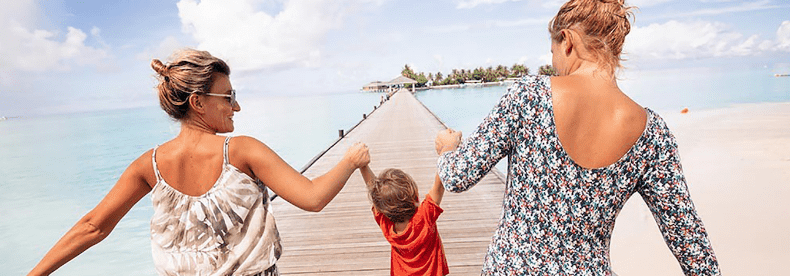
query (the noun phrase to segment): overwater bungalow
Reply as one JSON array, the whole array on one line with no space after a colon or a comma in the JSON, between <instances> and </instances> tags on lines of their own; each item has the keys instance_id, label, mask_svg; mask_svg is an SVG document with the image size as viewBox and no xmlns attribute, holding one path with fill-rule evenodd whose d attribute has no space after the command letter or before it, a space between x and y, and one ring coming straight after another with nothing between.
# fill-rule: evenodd
<instances>
[{"instance_id":1,"label":"overwater bungalow","mask_svg":"<svg viewBox=\"0 0 790 276\"><path fill-rule=\"evenodd\" d=\"M405 87L406 84L412 84L412 91L414 91L414 87L417 81L407 77L401 75L388 82L375 81L363 86L362 90L368 92L393 92Z\"/></svg>"}]
</instances>

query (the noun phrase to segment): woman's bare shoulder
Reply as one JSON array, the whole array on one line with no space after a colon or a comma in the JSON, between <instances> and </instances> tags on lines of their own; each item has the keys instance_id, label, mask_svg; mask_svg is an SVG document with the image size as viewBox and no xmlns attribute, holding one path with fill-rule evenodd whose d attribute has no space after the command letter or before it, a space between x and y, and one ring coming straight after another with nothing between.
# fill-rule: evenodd
<instances>
[{"instance_id":1,"label":"woman's bare shoulder","mask_svg":"<svg viewBox=\"0 0 790 276\"><path fill-rule=\"evenodd\" d=\"M132 173L134 177L144 180L152 188L157 182L154 170L153 159L154 149L149 149L143 153L136 159L131 163L127 169L128 172Z\"/></svg>"},{"instance_id":2,"label":"woman's bare shoulder","mask_svg":"<svg viewBox=\"0 0 790 276\"><path fill-rule=\"evenodd\" d=\"M237 136L232 138L229 145L229 152L231 156L231 161L233 161L234 157L240 157L244 162L252 160L257 160L262 157L274 152L266 144L259 140L253 137L247 136Z\"/></svg>"},{"instance_id":3,"label":"woman's bare shoulder","mask_svg":"<svg viewBox=\"0 0 790 276\"><path fill-rule=\"evenodd\" d=\"M236 144L238 146L237 148L242 150L243 151L246 149L251 149L255 147L264 147L269 148L266 144L259 140L253 137L242 135L240 136L236 136L232 138L230 143L232 144Z\"/></svg>"}]
</instances>

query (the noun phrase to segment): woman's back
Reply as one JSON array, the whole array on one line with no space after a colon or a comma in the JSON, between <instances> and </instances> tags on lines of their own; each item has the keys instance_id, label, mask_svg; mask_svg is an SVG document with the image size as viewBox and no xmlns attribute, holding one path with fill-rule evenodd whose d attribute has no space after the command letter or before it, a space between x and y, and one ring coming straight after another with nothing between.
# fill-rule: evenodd
<instances>
[{"instance_id":1,"label":"woman's back","mask_svg":"<svg viewBox=\"0 0 790 276\"><path fill-rule=\"evenodd\" d=\"M179 191L187 195L194 196L199 196L204 194L213 187L222 172L223 164L223 145L225 137L216 135L206 134L197 139L191 139L183 137L178 137L159 146L156 155L159 170L165 172L162 176L169 185Z\"/></svg>"},{"instance_id":2,"label":"woman's back","mask_svg":"<svg viewBox=\"0 0 790 276\"><path fill-rule=\"evenodd\" d=\"M551 77L552 104L557 131L562 147L577 164L586 168L597 168L609 165L620 159L634 144L642 134L646 126L647 114L644 109L622 93L613 80L588 76L571 76Z\"/></svg>"}]
</instances>

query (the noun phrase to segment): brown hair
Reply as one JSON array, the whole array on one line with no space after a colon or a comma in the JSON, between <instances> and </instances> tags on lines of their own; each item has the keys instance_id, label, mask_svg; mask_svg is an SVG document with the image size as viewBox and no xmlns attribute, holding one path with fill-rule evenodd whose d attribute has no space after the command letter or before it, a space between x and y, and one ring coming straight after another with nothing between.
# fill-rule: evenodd
<instances>
[{"instance_id":1,"label":"brown hair","mask_svg":"<svg viewBox=\"0 0 790 276\"><path fill-rule=\"evenodd\" d=\"M549 32L554 42L561 42L564 38L561 30L566 29L573 29L580 33L587 50L591 51L600 64L611 73L621 67L620 61L624 60L620 57L626 35L630 32L630 21L633 17L632 6L625 6L625 0L570 0L563 5L549 24Z\"/></svg>"},{"instance_id":2,"label":"brown hair","mask_svg":"<svg viewBox=\"0 0 790 276\"><path fill-rule=\"evenodd\" d=\"M171 117L177 120L181 120L185 118L189 109L188 97L193 93L208 93L213 82L212 75L214 72L230 75L230 67L222 60L213 56L208 51L200 51L192 49L185 49L175 52L169 64L165 65L159 59L152 59L151 66L158 74L157 78L160 82L157 86L160 103L161 108Z\"/></svg>"},{"instance_id":3,"label":"brown hair","mask_svg":"<svg viewBox=\"0 0 790 276\"><path fill-rule=\"evenodd\" d=\"M413 216L417 209L415 203L419 202L417 185L411 177L400 169L386 169L374 180L369 191L370 198L375 208L393 222L396 223L408 221Z\"/></svg>"}]
</instances>

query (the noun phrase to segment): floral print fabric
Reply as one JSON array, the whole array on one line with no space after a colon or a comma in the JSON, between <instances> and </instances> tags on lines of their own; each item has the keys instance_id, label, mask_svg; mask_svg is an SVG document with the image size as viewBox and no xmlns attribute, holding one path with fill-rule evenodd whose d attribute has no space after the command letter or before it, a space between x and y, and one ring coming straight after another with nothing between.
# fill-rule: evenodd
<instances>
[{"instance_id":1,"label":"floral print fabric","mask_svg":"<svg viewBox=\"0 0 790 276\"><path fill-rule=\"evenodd\" d=\"M153 258L157 272L161 275L277 275L275 263L282 253L279 236L274 219L269 210L267 189L260 181L254 180L230 164L228 160L228 136L224 144L224 160L221 174L212 188L202 196L190 196L182 193L167 184L161 176L156 164L156 147L152 154L154 170L158 181L151 193L154 211L151 221L151 237Z\"/></svg>"},{"instance_id":2,"label":"floral print fabric","mask_svg":"<svg viewBox=\"0 0 790 276\"><path fill-rule=\"evenodd\" d=\"M462 192L472 187L503 158L507 157L509 165L501 219L485 257L483 275L612 275L609 257L610 240L616 217L628 198L635 193L639 193L650 209L667 245L678 261L686 275L720 275L717 261L703 225L692 203L682 171L674 137L660 117L651 110L647 109L648 118L644 132L630 150L616 162L606 167L589 169L577 165L563 149L556 133L549 76L527 76L514 84L476 130L455 151L444 153L438 160L439 175L446 189L453 192Z\"/></svg>"}]
</instances>

